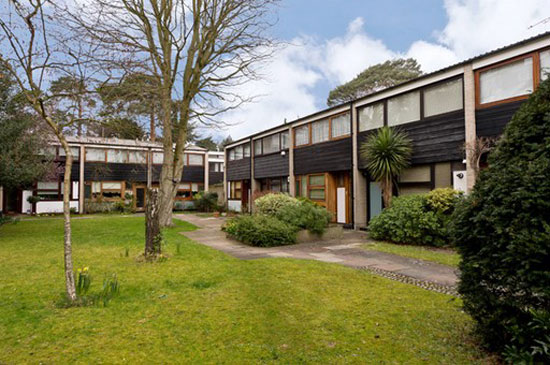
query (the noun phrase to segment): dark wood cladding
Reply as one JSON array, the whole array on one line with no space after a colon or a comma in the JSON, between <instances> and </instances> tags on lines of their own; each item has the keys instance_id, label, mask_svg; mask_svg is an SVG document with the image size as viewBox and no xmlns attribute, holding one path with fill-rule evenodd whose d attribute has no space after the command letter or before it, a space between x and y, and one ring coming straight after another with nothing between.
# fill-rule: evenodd
<instances>
[{"instance_id":1,"label":"dark wood cladding","mask_svg":"<svg viewBox=\"0 0 550 365\"><path fill-rule=\"evenodd\" d=\"M214 172L210 171L209 174L209 184L213 185L214 184L218 184L223 183L223 172Z\"/></svg>"},{"instance_id":2,"label":"dark wood cladding","mask_svg":"<svg viewBox=\"0 0 550 365\"><path fill-rule=\"evenodd\" d=\"M419 164L459 160L463 159L463 152L462 150L465 139L465 128L464 111L461 110L427 118L417 122L413 122L398 126L396 128L406 133L412 141L413 147L413 154L411 160L411 164ZM359 148L364 140L366 140L368 135L374 131L359 133ZM366 161L360 158L359 163L359 168L364 168Z\"/></svg>"},{"instance_id":3,"label":"dark wood cladding","mask_svg":"<svg viewBox=\"0 0 550 365\"><path fill-rule=\"evenodd\" d=\"M358 168L362 169L366 168L366 160L362 159L361 156L360 150L362 145L367 141L369 136L373 134L378 130L376 129L372 130L370 130L362 132L359 132L357 136L358 145Z\"/></svg>"},{"instance_id":4,"label":"dark wood cladding","mask_svg":"<svg viewBox=\"0 0 550 365\"><path fill-rule=\"evenodd\" d=\"M313 173L350 170L352 165L352 142L351 138L346 138L338 140L331 141L294 149L294 174L299 175Z\"/></svg>"},{"instance_id":5,"label":"dark wood cladding","mask_svg":"<svg viewBox=\"0 0 550 365\"><path fill-rule=\"evenodd\" d=\"M147 164L112 163L92 162L86 162L84 170L84 181L118 181L143 182L147 182ZM185 166L182 176L182 182L197 182L199 183L204 181L204 166ZM158 182L160 178L161 165L153 165L152 172L152 178L153 182ZM74 182L79 180L79 164L73 164L71 171L71 178Z\"/></svg>"},{"instance_id":6,"label":"dark wood cladding","mask_svg":"<svg viewBox=\"0 0 550 365\"><path fill-rule=\"evenodd\" d=\"M244 158L239 160L227 161L227 181L242 180L246 180L250 179L251 175L251 160L248 156L248 158Z\"/></svg>"},{"instance_id":7,"label":"dark wood cladding","mask_svg":"<svg viewBox=\"0 0 550 365\"><path fill-rule=\"evenodd\" d=\"M476 133L478 137L497 137L501 135L506 125L525 100L501 104L494 106L476 110Z\"/></svg>"},{"instance_id":8,"label":"dark wood cladding","mask_svg":"<svg viewBox=\"0 0 550 365\"><path fill-rule=\"evenodd\" d=\"M289 160L288 153L286 150L284 157L280 152L272 154L265 156L259 156L254 158L254 176L256 179L272 177L289 176Z\"/></svg>"},{"instance_id":9,"label":"dark wood cladding","mask_svg":"<svg viewBox=\"0 0 550 365\"><path fill-rule=\"evenodd\" d=\"M84 181L126 181L147 182L147 164L115 163L90 162L86 162L84 168ZM76 176L78 176L79 168L78 163L73 169L72 174L76 168Z\"/></svg>"}]
</instances>

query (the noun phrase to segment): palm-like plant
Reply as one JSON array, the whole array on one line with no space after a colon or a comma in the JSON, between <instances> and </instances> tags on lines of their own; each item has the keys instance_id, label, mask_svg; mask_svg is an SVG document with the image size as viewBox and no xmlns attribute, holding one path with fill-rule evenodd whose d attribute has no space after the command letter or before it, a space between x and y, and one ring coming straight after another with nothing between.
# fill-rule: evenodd
<instances>
[{"instance_id":1,"label":"palm-like plant","mask_svg":"<svg viewBox=\"0 0 550 365\"><path fill-rule=\"evenodd\" d=\"M390 207L392 197L393 185L395 181L405 168L409 167L412 150L412 142L405 133L385 126L379 129L376 133L372 135L361 145L360 152L361 158L367 161L367 169L371 177L380 184L382 190L384 203L386 207Z\"/></svg>"}]
</instances>

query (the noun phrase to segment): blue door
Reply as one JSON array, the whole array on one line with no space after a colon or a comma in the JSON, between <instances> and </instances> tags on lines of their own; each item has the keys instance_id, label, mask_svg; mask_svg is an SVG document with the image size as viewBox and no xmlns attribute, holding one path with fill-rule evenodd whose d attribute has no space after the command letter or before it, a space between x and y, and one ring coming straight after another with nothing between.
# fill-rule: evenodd
<instances>
[{"instance_id":1,"label":"blue door","mask_svg":"<svg viewBox=\"0 0 550 365\"><path fill-rule=\"evenodd\" d=\"M369 220L376 216L380 214L383 208L382 201L382 192L378 183L370 181L369 184Z\"/></svg>"}]
</instances>

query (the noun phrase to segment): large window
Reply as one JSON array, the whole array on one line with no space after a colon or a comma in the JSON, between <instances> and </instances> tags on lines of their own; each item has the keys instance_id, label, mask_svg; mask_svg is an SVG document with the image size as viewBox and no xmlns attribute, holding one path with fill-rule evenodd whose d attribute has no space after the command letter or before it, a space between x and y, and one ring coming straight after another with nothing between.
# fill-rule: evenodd
<instances>
[{"instance_id":1,"label":"large window","mask_svg":"<svg viewBox=\"0 0 550 365\"><path fill-rule=\"evenodd\" d=\"M424 91L424 116L427 117L445 113L461 109L463 108L463 102L462 79L456 79L427 88Z\"/></svg>"},{"instance_id":2,"label":"large window","mask_svg":"<svg viewBox=\"0 0 550 365\"><path fill-rule=\"evenodd\" d=\"M248 157L250 157L250 144L248 143L246 144L237 146L229 150L229 159L230 161L235 160L239 160Z\"/></svg>"},{"instance_id":3,"label":"large window","mask_svg":"<svg viewBox=\"0 0 550 365\"><path fill-rule=\"evenodd\" d=\"M99 161L104 162L106 157L105 154L105 149L91 148L86 148L85 151L85 157L86 161L90 161L91 162L95 161L97 162Z\"/></svg>"},{"instance_id":4,"label":"large window","mask_svg":"<svg viewBox=\"0 0 550 365\"><path fill-rule=\"evenodd\" d=\"M80 147L70 147L70 150L73 157L73 160L77 160L79 159L80 151ZM65 151L61 145L58 149L60 158L61 157L65 157Z\"/></svg>"},{"instance_id":5,"label":"large window","mask_svg":"<svg viewBox=\"0 0 550 365\"><path fill-rule=\"evenodd\" d=\"M307 186L308 194L308 198L314 201L320 201L325 202L325 174L320 175L310 175L307 177L308 181L308 188Z\"/></svg>"},{"instance_id":6,"label":"large window","mask_svg":"<svg viewBox=\"0 0 550 365\"><path fill-rule=\"evenodd\" d=\"M95 199L93 200L99 199L107 201L117 201L123 198L124 194L125 184L124 182L119 182L114 181L110 182L87 182L85 188L85 197Z\"/></svg>"},{"instance_id":7,"label":"large window","mask_svg":"<svg viewBox=\"0 0 550 365\"><path fill-rule=\"evenodd\" d=\"M262 153L262 139L259 139L254 141L254 154L257 155L261 155Z\"/></svg>"},{"instance_id":8,"label":"large window","mask_svg":"<svg viewBox=\"0 0 550 365\"><path fill-rule=\"evenodd\" d=\"M280 150L280 136L278 133L263 138L263 154L267 154L277 152Z\"/></svg>"},{"instance_id":9,"label":"large window","mask_svg":"<svg viewBox=\"0 0 550 365\"><path fill-rule=\"evenodd\" d=\"M288 149L289 145L289 132L287 131L283 132L281 132L281 150Z\"/></svg>"},{"instance_id":10,"label":"large window","mask_svg":"<svg viewBox=\"0 0 550 365\"><path fill-rule=\"evenodd\" d=\"M304 126L297 127L295 130L295 146L300 146L309 144L309 125L302 125Z\"/></svg>"},{"instance_id":11,"label":"large window","mask_svg":"<svg viewBox=\"0 0 550 365\"><path fill-rule=\"evenodd\" d=\"M420 91L414 91L395 97L388 99L388 125L393 126L415 121L420 119Z\"/></svg>"},{"instance_id":12,"label":"large window","mask_svg":"<svg viewBox=\"0 0 550 365\"><path fill-rule=\"evenodd\" d=\"M251 153L250 155L250 144L245 144L243 147L243 154L244 158L250 157Z\"/></svg>"},{"instance_id":13,"label":"large window","mask_svg":"<svg viewBox=\"0 0 550 365\"><path fill-rule=\"evenodd\" d=\"M63 196L63 192L60 188L60 184L56 181L57 182L38 182L36 189L36 194L41 200L48 201L61 200Z\"/></svg>"},{"instance_id":14,"label":"large window","mask_svg":"<svg viewBox=\"0 0 550 365\"><path fill-rule=\"evenodd\" d=\"M107 151L107 162L116 163L125 163L127 158L127 151L125 150L114 149L110 149L108 150Z\"/></svg>"},{"instance_id":15,"label":"large window","mask_svg":"<svg viewBox=\"0 0 550 365\"><path fill-rule=\"evenodd\" d=\"M329 120L327 119L328 120L323 120L312 123L311 127L312 131L311 133L312 137L312 143L316 143L323 142L329 140Z\"/></svg>"},{"instance_id":16,"label":"large window","mask_svg":"<svg viewBox=\"0 0 550 365\"><path fill-rule=\"evenodd\" d=\"M203 155L193 154L188 154L188 165L197 166L203 166L204 162L204 157Z\"/></svg>"},{"instance_id":17,"label":"large window","mask_svg":"<svg viewBox=\"0 0 550 365\"><path fill-rule=\"evenodd\" d=\"M163 152L153 152L153 164L163 164L163 160L164 156L163 157Z\"/></svg>"},{"instance_id":18,"label":"large window","mask_svg":"<svg viewBox=\"0 0 550 365\"><path fill-rule=\"evenodd\" d=\"M143 164L147 163L147 157L145 152L143 151L134 151L130 150L129 152L128 150L128 162L131 163Z\"/></svg>"},{"instance_id":19,"label":"large window","mask_svg":"<svg viewBox=\"0 0 550 365\"><path fill-rule=\"evenodd\" d=\"M358 113L359 115L359 132L380 128L384 126L384 105L382 101L378 103L369 105L360 109Z\"/></svg>"},{"instance_id":20,"label":"large window","mask_svg":"<svg viewBox=\"0 0 550 365\"><path fill-rule=\"evenodd\" d=\"M540 69L541 67L540 76L540 80L543 81L550 77L550 49L545 51L540 52Z\"/></svg>"},{"instance_id":21,"label":"large window","mask_svg":"<svg viewBox=\"0 0 550 365\"><path fill-rule=\"evenodd\" d=\"M285 193L289 193L288 181L288 177L283 177L279 178L268 178L260 180L260 190L263 192L269 192L267 191L279 193L280 192Z\"/></svg>"},{"instance_id":22,"label":"large window","mask_svg":"<svg viewBox=\"0 0 550 365\"><path fill-rule=\"evenodd\" d=\"M235 160L238 160L243 159L243 146L241 145L234 148L235 152Z\"/></svg>"},{"instance_id":23,"label":"large window","mask_svg":"<svg viewBox=\"0 0 550 365\"><path fill-rule=\"evenodd\" d=\"M210 162L210 171L213 172L223 172L223 163L221 162Z\"/></svg>"},{"instance_id":24,"label":"large window","mask_svg":"<svg viewBox=\"0 0 550 365\"><path fill-rule=\"evenodd\" d=\"M193 183L180 183L176 194L176 200L192 200L194 195L200 191L204 190L204 186L203 184Z\"/></svg>"},{"instance_id":25,"label":"large window","mask_svg":"<svg viewBox=\"0 0 550 365\"><path fill-rule=\"evenodd\" d=\"M230 199L235 200L240 200L242 197L242 182L240 181L230 181Z\"/></svg>"},{"instance_id":26,"label":"large window","mask_svg":"<svg viewBox=\"0 0 550 365\"><path fill-rule=\"evenodd\" d=\"M228 153L229 155L229 159L230 161L235 160L235 149L231 149L231 151L230 149Z\"/></svg>"},{"instance_id":27,"label":"large window","mask_svg":"<svg viewBox=\"0 0 550 365\"><path fill-rule=\"evenodd\" d=\"M336 138L348 135L350 134L351 130L350 120L349 113L346 113L335 117L331 119L331 138Z\"/></svg>"},{"instance_id":28,"label":"large window","mask_svg":"<svg viewBox=\"0 0 550 365\"><path fill-rule=\"evenodd\" d=\"M486 104L509 99L517 97L524 96L533 92L534 87L533 74L533 58L531 56L526 58L486 70L479 73L479 104Z\"/></svg>"}]
</instances>

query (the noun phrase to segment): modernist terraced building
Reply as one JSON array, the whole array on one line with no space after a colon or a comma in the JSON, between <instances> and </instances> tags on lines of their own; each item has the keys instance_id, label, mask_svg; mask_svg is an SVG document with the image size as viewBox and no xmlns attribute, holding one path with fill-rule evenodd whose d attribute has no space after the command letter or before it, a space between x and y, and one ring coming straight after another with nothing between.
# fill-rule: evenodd
<instances>
[{"instance_id":1,"label":"modernist terraced building","mask_svg":"<svg viewBox=\"0 0 550 365\"><path fill-rule=\"evenodd\" d=\"M129 194L133 196L134 208L139 211L145 209L146 186L157 187L163 160L162 144L153 142L89 137L67 137L74 159L71 175L71 208L79 212L86 212L86 202L115 202L125 198ZM193 194L201 191L215 189L222 193L224 163L223 152L213 152L190 144L185 151L184 169L176 200L184 203L193 199ZM26 188L9 190L0 188L0 211L7 213L62 213L63 189L63 173L58 171L51 177ZM51 158L57 166L63 166L65 155L63 148L53 142L43 153ZM38 196L40 200L32 203L28 200L28 196Z\"/></svg>"},{"instance_id":2,"label":"modernist terraced building","mask_svg":"<svg viewBox=\"0 0 550 365\"><path fill-rule=\"evenodd\" d=\"M225 188L229 208L236 210L251 209L251 200L256 191L286 192L294 196L306 196L334 213L334 221L359 228L365 227L370 219L383 209L380 186L370 178L359 152L361 144L380 127L387 126L398 128L407 133L414 145L411 166L399 177L398 194L425 192L435 188L446 187L467 191L474 185L473 170L466 158L465 143L474 143L477 137L498 137L517 109L547 76L545 72L550 72L550 32L541 35L495 50L415 79L371 94L356 100L330 108L239 140L226 147L226 161Z\"/></svg>"}]
</instances>

